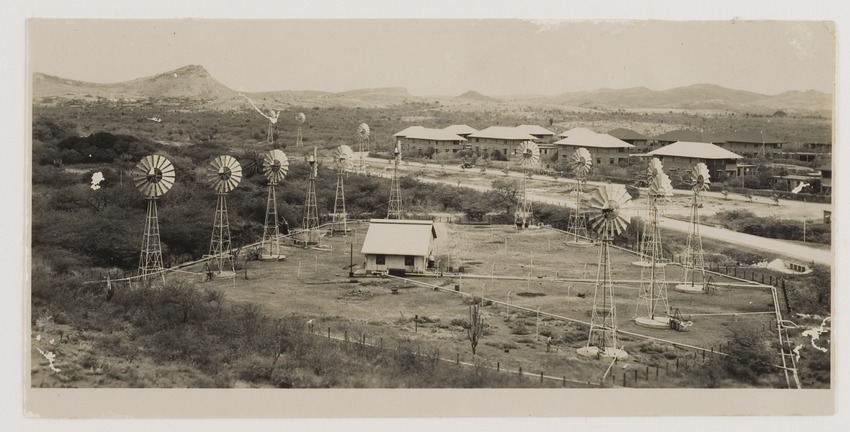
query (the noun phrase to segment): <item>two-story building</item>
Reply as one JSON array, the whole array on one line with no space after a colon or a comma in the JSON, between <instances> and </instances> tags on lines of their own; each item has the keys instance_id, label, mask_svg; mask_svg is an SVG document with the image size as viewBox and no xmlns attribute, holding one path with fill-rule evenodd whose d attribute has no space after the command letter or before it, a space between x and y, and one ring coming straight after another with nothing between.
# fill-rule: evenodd
<instances>
[{"instance_id":1,"label":"two-story building","mask_svg":"<svg viewBox=\"0 0 850 432\"><path fill-rule=\"evenodd\" d=\"M538 138L513 127L492 126L469 135L469 143L473 151L480 155L491 154L495 151L499 152L505 159L510 159L516 154L520 145L524 142L533 142Z\"/></svg>"},{"instance_id":2,"label":"two-story building","mask_svg":"<svg viewBox=\"0 0 850 432\"><path fill-rule=\"evenodd\" d=\"M515 128L536 138L535 142L539 144L543 143L544 144L551 143L555 141L556 135L555 133L538 125L520 125Z\"/></svg>"},{"instance_id":3,"label":"two-story building","mask_svg":"<svg viewBox=\"0 0 850 432\"><path fill-rule=\"evenodd\" d=\"M613 165L617 166L629 164L629 155L633 145L607 134L597 133L585 128L574 128L560 134L564 138L554 143L558 148L559 159L563 161L568 160L576 150L581 147L586 148L591 155L595 166Z\"/></svg>"},{"instance_id":4,"label":"two-story building","mask_svg":"<svg viewBox=\"0 0 850 432\"><path fill-rule=\"evenodd\" d=\"M415 126L393 135L402 143L402 148L416 153L421 156L426 155L437 155L443 153L455 153L466 148L467 140L459 135L450 132L443 129L435 129Z\"/></svg>"},{"instance_id":5,"label":"two-story building","mask_svg":"<svg viewBox=\"0 0 850 432\"><path fill-rule=\"evenodd\" d=\"M644 153L659 147L655 141L650 141L648 137L630 129L622 128L617 128L608 131L608 134L616 138L633 145L634 146L633 151L635 152Z\"/></svg>"},{"instance_id":6,"label":"two-story building","mask_svg":"<svg viewBox=\"0 0 850 432\"><path fill-rule=\"evenodd\" d=\"M469 126L464 124L465 125L451 125L442 129L450 133L452 133L462 137L468 141L469 135L479 131Z\"/></svg>"},{"instance_id":7,"label":"two-story building","mask_svg":"<svg viewBox=\"0 0 850 432\"><path fill-rule=\"evenodd\" d=\"M696 164L701 162L706 164L712 181L721 181L726 178L747 174L739 171L737 161L743 157L711 143L680 141L646 153L648 157L657 157L662 161L666 173L672 178L686 180L688 174Z\"/></svg>"},{"instance_id":8,"label":"two-story building","mask_svg":"<svg viewBox=\"0 0 850 432\"><path fill-rule=\"evenodd\" d=\"M424 273L434 261L433 256L434 241L437 237L433 222L429 220L411 220L371 219L361 251L366 256L365 269L367 273L386 272L397 270L407 273Z\"/></svg>"},{"instance_id":9,"label":"two-story building","mask_svg":"<svg viewBox=\"0 0 850 432\"><path fill-rule=\"evenodd\" d=\"M737 131L723 134L723 142L717 142L718 145L732 152L749 157L755 157L760 154L762 154L767 157L773 157L782 152L783 140L771 136L765 133L757 131Z\"/></svg>"}]
</instances>

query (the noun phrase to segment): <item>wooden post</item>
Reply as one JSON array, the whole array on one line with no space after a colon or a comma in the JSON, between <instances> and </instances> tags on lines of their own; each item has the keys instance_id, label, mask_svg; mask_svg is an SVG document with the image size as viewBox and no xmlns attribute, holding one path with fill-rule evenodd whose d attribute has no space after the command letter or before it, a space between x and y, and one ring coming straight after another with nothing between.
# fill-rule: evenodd
<instances>
[{"instance_id":1,"label":"wooden post","mask_svg":"<svg viewBox=\"0 0 850 432\"><path fill-rule=\"evenodd\" d=\"M765 276L762 272L761 277L761 283L764 284L765 280Z\"/></svg>"},{"instance_id":2,"label":"wooden post","mask_svg":"<svg viewBox=\"0 0 850 432\"><path fill-rule=\"evenodd\" d=\"M522 369L521 365L518 369L518 376L521 381L522 378Z\"/></svg>"},{"instance_id":3,"label":"wooden post","mask_svg":"<svg viewBox=\"0 0 850 432\"><path fill-rule=\"evenodd\" d=\"M659 367L656 363L655 374L655 379L658 380L659 372Z\"/></svg>"},{"instance_id":4,"label":"wooden post","mask_svg":"<svg viewBox=\"0 0 850 432\"><path fill-rule=\"evenodd\" d=\"M415 332L418 332L418 314L416 314L414 319L415 327Z\"/></svg>"},{"instance_id":5,"label":"wooden post","mask_svg":"<svg viewBox=\"0 0 850 432\"><path fill-rule=\"evenodd\" d=\"M327 329L328 340L329 339L331 338L331 331L329 326Z\"/></svg>"},{"instance_id":6,"label":"wooden post","mask_svg":"<svg viewBox=\"0 0 850 432\"><path fill-rule=\"evenodd\" d=\"M702 353L702 360L704 364L705 361L705 352L706 352L703 348Z\"/></svg>"},{"instance_id":7,"label":"wooden post","mask_svg":"<svg viewBox=\"0 0 850 432\"><path fill-rule=\"evenodd\" d=\"M677 358L676 361L676 370L680 369L679 368L679 358Z\"/></svg>"},{"instance_id":8,"label":"wooden post","mask_svg":"<svg viewBox=\"0 0 850 432\"><path fill-rule=\"evenodd\" d=\"M459 366L459 353L456 353L456 365Z\"/></svg>"},{"instance_id":9,"label":"wooden post","mask_svg":"<svg viewBox=\"0 0 850 432\"><path fill-rule=\"evenodd\" d=\"M648 380L649 366L646 366L645 373L645 380L649 381Z\"/></svg>"},{"instance_id":10,"label":"wooden post","mask_svg":"<svg viewBox=\"0 0 850 432\"><path fill-rule=\"evenodd\" d=\"M636 384L638 380L638 370L636 369L634 369L634 380Z\"/></svg>"},{"instance_id":11,"label":"wooden post","mask_svg":"<svg viewBox=\"0 0 850 432\"><path fill-rule=\"evenodd\" d=\"M566 387L566 379L564 375L562 378L562 387ZM589 382L588 385L589 387Z\"/></svg>"},{"instance_id":12,"label":"wooden post","mask_svg":"<svg viewBox=\"0 0 850 432\"><path fill-rule=\"evenodd\" d=\"M383 348L383 338L380 338L379 341L379 346L382 350Z\"/></svg>"},{"instance_id":13,"label":"wooden post","mask_svg":"<svg viewBox=\"0 0 850 432\"><path fill-rule=\"evenodd\" d=\"M500 370L500 362L497 362L497 372L501 371Z\"/></svg>"},{"instance_id":14,"label":"wooden post","mask_svg":"<svg viewBox=\"0 0 850 432\"><path fill-rule=\"evenodd\" d=\"M626 387L626 375L627 375L624 371L623 376L623 387Z\"/></svg>"},{"instance_id":15,"label":"wooden post","mask_svg":"<svg viewBox=\"0 0 850 432\"><path fill-rule=\"evenodd\" d=\"M669 375L669 362L670 361L666 362L665 370L665 374Z\"/></svg>"},{"instance_id":16,"label":"wooden post","mask_svg":"<svg viewBox=\"0 0 850 432\"><path fill-rule=\"evenodd\" d=\"M540 372L540 382L542 385L544 376L543 372Z\"/></svg>"},{"instance_id":17,"label":"wooden post","mask_svg":"<svg viewBox=\"0 0 850 432\"><path fill-rule=\"evenodd\" d=\"M346 329L344 332L344 341L347 342L348 342L348 332Z\"/></svg>"}]
</instances>

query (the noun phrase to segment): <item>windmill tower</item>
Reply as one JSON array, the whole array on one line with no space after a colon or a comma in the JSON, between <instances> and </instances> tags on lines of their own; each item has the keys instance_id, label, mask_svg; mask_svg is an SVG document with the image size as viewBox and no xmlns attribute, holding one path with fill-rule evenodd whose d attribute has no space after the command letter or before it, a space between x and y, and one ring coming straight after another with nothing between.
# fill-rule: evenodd
<instances>
[{"instance_id":1,"label":"windmill tower","mask_svg":"<svg viewBox=\"0 0 850 432\"><path fill-rule=\"evenodd\" d=\"M579 349L577 354L589 357L626 359L629 355L621 349L618 343L616 309L614 302L613 281L611 270L609 247L614 237L627 227L628 222L622 214L622 209L631 199L624 186L620 185L607 185L596 190L590 200L591 206L595 213L591 218L591 225L601 240L599 249L597 281L595 289L588 342L587 346Z\"/></svg>"},{"instance_id":2,"label":"windmill tower","mask_svg":"<svg viewBox=\"0 0 850 432\"><path fill-rule=\"evenodd\" d=\"M592 168L592 157L586 148L581 147L575 150L570 159L570 165L575 176L576 180L575 192L576 196L575 207L573 212L570 217L569 228L568 232L571 234L572 240L567 242L567 246L574 246L585 247L593 244L589 239L588 233L586 228L587 222L586 216L582 207L582 199L583 191L587 181L586 179Z\"/></svg>"},{"instance_id":3,"label":"windmill tower","mask_svg":"<svg viewBox=\"0 0 850 432\"><path fill-rule=\"evenodd\" d=\"M303 146L302 129L302 125L306 122L306 117L304 113L299 113L295 117L297 125L296 142L296 146L299 147Z\"/></svg>"},{"instance_id":4,"label":"windmill tower","mask_svg":"<svg viewBox=\"0 0 850 432\"><path fill-rule=\"evenodd\" d=\"M690 229L688 235L683 261L684 273L682 283L675 286L676 291L691 293L697 293L706 292L707 280L705 274L704 255L699 227L700 223L699 209L702 205L701 194L709 188L710 182L710 174L705 163L697 163L688 174L693 194L693 199L691 207Z\"/></svg>"},{"instance_id":5,"label":"windmill tower","mask_svg":"<svg viewBox=\"0 0 850 432\"><path fill-rule=\"evenodd\" d=\"M242 97L249 101L249 102L256 111L269 121L267 132L267 143L274 145L275 144L274 133L275 126L279 118L280 112L272 109L269 109L268 113L263 112L254 102L253 100L246 96L239 93Z\"/></svg>"},{"instance_id":6,"label":"windmill tower","mask_svg":"<svg viewBox=\"0 0 850 432\"><path fill-rule=\"evenodd\" d=\"M669 199L672 195L672 187L670 179L663 171L663 167L659 159L653 158L649 164L647 172L649 183L649 211L642 237L642 261L635 263L641 267L641 284L635 318L635 324L644 327L669 329L669 320L670 310L668 302L666 275L660 232L658 221L658 212L661 201Z\"/></svg>"},{"instance_id":7,"label":"windmill tower","mask_svg":"<svg viewBox=\"0 0 850 432\"><path fill-rule=\"evenodd\" d=\"M399 140L393 152L393 172L390 191L390 195L388 207L388 214L387 219L403 219L404 215L402 205L400 190L400 185L398 167L401 161L401 145Z\"/></svg>"},{"instance_id":8,"label":"windmill tower","mask_svg":"<svg viewBox=\"0 0 850 432\"><path fill-rule=\"evenodd\" d=\"M522 167L523 173L517 206L515 213L515 225L520 228L528 228L533 222L533 217L532 204L527 195L527 180L529 176L528 170L538 164L540 157L540 152L538 147L533 141L525 141L519 146L520 166Z\"/></svg>"},{"instance_id":9,"label":"windmill tower","mask_svg":"<svg viewBox=\"0 0 850 432\"><path fill-rule=\"evenodd\" d=\"M306 158L310 168L308 187L305 203L304 214L301 226L302 240L305 246L309 245L318 244L319 240L317 231L319 224L316 191L316 181L318 169L317 149L314 146L314 152Z\"/></svg>"},{"instance_id":10,"label":"windmill tower","mask_svg":"<svg viewBox=\"0 0 850 432\"><path fill-rule=\"evenodd\" d=\"M267 260L280 260L286 258L281 253L280 237L275 188L285 177L288 172L288 168L289 164L287 156L280 150L275 149L268 152L264 155L263 164L263 172L268 182L268 196L262 244L263 252L260 259Z\"/></svg>"},{"instance_id":11,"label":"windmill tower","mask_svg":"<svg viewBox=\"0 0 850 432\"><path fill-rule=\"evenodd\" d=\"M346 235L350 232L347 228L347 215L345 206L344 185L345 174L352 169L354 161L354 154L350 147L346 145L341 145L334 151L334 160L337 170L337 183L334 210L332 217L332 226L330 234L333 236L339 234Z\"/></svg>"},{"instance_id":12,"label":"windmill tower","mask_svg":"<svg viewBox=\"0 0 850 432\"><path fill-rule=\"evenodd\" d=\"M358 151L359 156L358 165L358 172L363 173L365 172L366 168L365 169L364 153L369 151L370 134L370 130L369 126L365 123L361 123L358 127L357 131Z\"/></svg>"},{"instance_id":13,"label":"windmill tower","mask_svg":"<svg viewBox=\"0 0 850 432\"><path fill-rule=\"evenodd\" d=\"M144 157L136 166L133 172L133 180L138 190L147 197L147 209L139 266L140 277L146 281L158 274L164 280L162 252L159 231L157 208L157 202L158 198L168 192L175 182L175 169L169 160L159 155L150 155Z\"/></svg>"},{"instance_id":14,"label":"windmill tower","mask_svg":"<svg viewBox=\"0 0 850 432\"><path fill-rule=\"evenodd\" d=\"M222 276L235 277L235 263L232 255L230 230L227 206L227 194L237 187L242 177L242 167L234 157L227 155L222 155L213 159L208 167L208 184L216 191L217 200L209 254L209 271L216 275Z\"/></svg>"}]
</instances>

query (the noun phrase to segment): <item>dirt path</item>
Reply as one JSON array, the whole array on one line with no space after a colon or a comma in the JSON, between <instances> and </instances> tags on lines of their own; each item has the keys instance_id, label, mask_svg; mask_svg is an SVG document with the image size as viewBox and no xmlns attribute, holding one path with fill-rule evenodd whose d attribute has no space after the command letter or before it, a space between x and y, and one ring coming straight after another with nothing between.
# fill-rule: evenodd
<instances>
[{"instance_id":1,"label":"dirt path","mask_svg":"<svg viewBox=\"0 0 850 432\"><path fill-rule=\"evenodd\" d=\"M777 239L771 239L714 227L701 225L700 232L704 237L736 244L743 244L782 257L831 266L833 261L832 251L815 248ZM437 179L417 175L417 180L427 183L435 183L466 187L483 192L491 189L489 185L480 183L481 177L505 177L503 172L484 173L467 171L463 175L447 179ZM573 208L573 198L556 195L546 190L536 190L528 195L533 201ZM798 211L804 208L809 212L817 212L827 205L784 201L782 207L773 206L766 202L756 201L755 206L770 207L772 212L780 211L784 214L792 209ZM403 168L408 171L417 170L460 172L464 171L458 166L448 166L412 164ZM690 223L659 216L659 222L663 228L688 233ZM368 165L382 168L376 174L383 176L389 175L383 169L387 164L387 160L367 158ZM532 176L536 180L542 180L554 183L563 183L565 187L572 180L538 176ZM643 206L637 203L626 213L630 216L638 214ZM735 204L744 203L743 198L740 200L730 195ZM521 173L511 172L508 176L521 178ZM753 206L741 206L746 209Z\"/></svg>"}]
</instances>

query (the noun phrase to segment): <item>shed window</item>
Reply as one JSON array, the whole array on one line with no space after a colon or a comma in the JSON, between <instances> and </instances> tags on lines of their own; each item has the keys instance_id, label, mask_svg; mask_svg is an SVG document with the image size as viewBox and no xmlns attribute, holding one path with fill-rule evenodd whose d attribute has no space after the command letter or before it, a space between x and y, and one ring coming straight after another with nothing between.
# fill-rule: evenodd
<instances>
[{"instance_id":1,"label":"shed window","mask_svg":"<svg viewBox=\"0 0 850 432\"><path fill-rule=\"evenodd\" d=\"M375 259L376 265L385 265L386 263L386 259L385 255L376 255L376 261Z\"/></svg>"},{"instance_id":2,"label":"shed window","mask_svg":"<svg viewBox=\"0 0 850 432\"><path fill-rule=\"evenodd\" d=\"M404 259L404 265L407 266L414 266L414 257L412 256L405 256Z\"/></svg>"}]
</instances>

